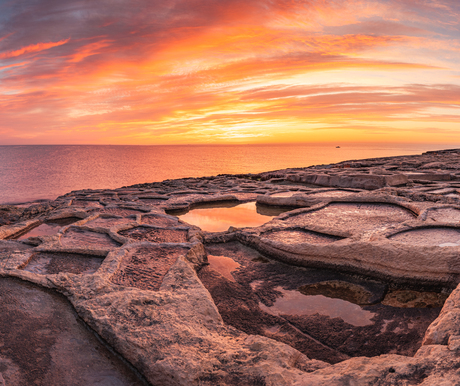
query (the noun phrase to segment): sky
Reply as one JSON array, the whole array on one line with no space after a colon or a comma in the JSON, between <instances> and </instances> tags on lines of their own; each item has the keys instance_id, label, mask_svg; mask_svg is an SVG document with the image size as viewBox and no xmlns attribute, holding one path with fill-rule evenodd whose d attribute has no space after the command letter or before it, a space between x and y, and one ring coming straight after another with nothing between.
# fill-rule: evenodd
<instances>
[{"instance_id":1,"label":"sky","mask_svg":"<svg viewBox=\"0 0 460 386\"><path fill-rule=\"evenodd\" d=\"M0 0L0 145L15 144L263 144L333 142L460 143L460 2L455 0L79 0Z\"/></svg>"}]
</instances>

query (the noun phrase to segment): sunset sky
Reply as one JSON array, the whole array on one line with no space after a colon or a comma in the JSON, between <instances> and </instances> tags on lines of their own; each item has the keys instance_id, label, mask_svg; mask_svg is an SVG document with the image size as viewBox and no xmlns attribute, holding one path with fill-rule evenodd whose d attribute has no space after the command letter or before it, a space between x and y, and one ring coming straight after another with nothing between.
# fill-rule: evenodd
<instances>
[{"instance_id":1,"label":"sunset sky","mask_svg":"<svg viewBox=\"0 0 460 386\"><path fill-rule=\"evenodd\" d=\"M347 142L460 143L460 0L150 0L0 0L0 144L145 144Z\"/></svg>"}]
</instances>

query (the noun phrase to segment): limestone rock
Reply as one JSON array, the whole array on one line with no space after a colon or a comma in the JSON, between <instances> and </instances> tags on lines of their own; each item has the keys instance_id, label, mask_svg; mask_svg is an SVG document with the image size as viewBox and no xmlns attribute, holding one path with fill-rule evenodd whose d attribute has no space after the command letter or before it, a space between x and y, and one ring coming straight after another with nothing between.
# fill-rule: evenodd
<instances>
[{"instance_id":1,"label":"limestone rock","mask_svg":"<svg viewBox=\"0 0 460 386\"><path fill-rule=\"evenodd\" d=\"M262 337L248 336L224 324L209 294L203 287L192 268L184 259L180 258L165 277L159 292L144 291L131 288L115 288L97 276L81 278L63 274L53 283L67 293L74 306L85 321L127 359L142 371L150 382L165 385L191 385L212 384L207 381L218 379L221 385L234 384L235 380L234 373L238 374L249 383L261 378L269 385L289 385L300 381L304 372L294 367L295 363L300 362L299 367L310 370L327 366L323 362L315 361L311 362L289 346Z\"/></svg>"},{"instance_id":2,"label":"limestone rock","mask_svg":"<svg viewBox=\"0 0 460 386\"><path fill-rule=\"evenodd\" d=\"M460 313L460 214L459 150L452 149L415 156L388 157L260 173L182 179L148 183L111 190L82 190L69 193L54 201L31 204L28 208L5 206L0 207L0 276L31 283L66 295L83 321L153 385L298 385L451 385L459 383ZM360 303L374 330L367 340L382 341L387 335L409 331L403 339L424 342L401 355L394 354L399 343L374 357L352 357L356 352L332 348L330 333L339 333L343 347L367 341L353 340L353 333L367 326L353 326L339 317L330 317L317 313L305 322L300 308L292 316L279 304L306 295ZM177 219L178 210L188 211L205 206L246 203L257 200L270 215L264 225L255 227L230 225L225 232L203 232L199 226ZM432 315L418 332L409 329L412 322L392 323L383 296L406 291L406 298L387 299L394 307L420 305L415 292L436 291L431 305L438 308L440 299L453 288L441 311L421 308L404 310L412 321L418 315ZM54 234L34 236L25 241L5 241L41 224L70 218L75 222L63 224ZM21 385L21 369L2 354L0 344L0 384ZM221 303L229 299L228 309L236 315L250 315L244 322L256 324L255 334L230 325ZM236 258L219 273L208 254L213 243L232 252L231 256L213 256L222 260ZM333 365L306 354L314 345L323 353L334 353ZM254 265L273 281L270 286L256 279ZM236 245L248 253L247 266L243 267ZM214 287L205 287L207 271L215 280ZM312 346L300 347L293 336L301 337ZM319 276L316 281L304 282L314 273ZM11 294L3 290L0 297L5 299ZM405 301L413 295L417 298L413 302ZM219 291L228 298L214 296Z\"/></svg>"},{"instance_id":3,"label":"limestone rock","mask_svg":"<svg viewBox=\"0 0 460 386\"><path fill-rule=\"evenodd\" d=\"M431 324L426 333L423 344L425 345L438 344L447 345L450 337L455 337L460 335L460 287L457 287L446 301L442 310L438 318Z\"/></svg>"},{"instance_id":4,"label":"limestone rock","mask_svg":"<svg viewBox=\"0 0 460 386\"><path fill-rule=\"evenodd\" d=\"M425 164L421 166L420 165L420 169L442 169L443 165L442 163L438 162L431 162L426 164Z\"/></svg>"}]
</instances>

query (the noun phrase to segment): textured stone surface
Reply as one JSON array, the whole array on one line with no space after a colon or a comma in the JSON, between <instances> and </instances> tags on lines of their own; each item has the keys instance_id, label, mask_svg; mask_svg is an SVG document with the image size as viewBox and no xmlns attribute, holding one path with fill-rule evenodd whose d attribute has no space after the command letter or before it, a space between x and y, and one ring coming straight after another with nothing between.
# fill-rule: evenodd
<instances>
[{"instance_id":1,"label":"textured stone surface","mask_svg":"<svg viewBox=\"0 0 460 386\"><path fill-rule=\"evenodd\" d=\"M119 232L119 234L129 238L141 241L149 241L159 243L165 242L172 243L179 243L187 241L187 230L167 229L162 229L142 227L136 227L130 229Z\"/></svg>"},{"instance_id":2,"label":"textured stone surface","mask_svg":"<svg viewBox=\"0 0 460 386\"><path fill-rule=\"evenodd\" d=\"M110 385L140 385L144 384L124 363L99 342L95 336L85 328L73 311L68 301L54 293L20 281L9 279L0 279L0 304L2 311L0 315L0 368L4 385L74 385L78 386L103 384Z\"/></svg>"},{"instance_id":3,"label":"textured stone surface","mask_svg":"<svg viewBox=\"0 0 460 386\"><path fill-rule=\"evenodd\" d=\"M73 227L67 230L60 238L61 245L68 248L81 246L88 247L92 247L100 249L111 249L116 247L120 245L119 243L108 236L107 234L79 228Z\"/></svg>"},{"instance_id":4,"label":"textured stone surface","mask_svg":"<svg viewBox=\"0 0 460 386\"><path fill-rule=\"evenodd\" d=\"M45 317L44 312L59 306L52 293L47 307L40 308L41 300L25 309L20 303L42 297L42 287L65 294L80 318L152 385L298 385L454 385L460 383L460 289L460 245L457 238L460 215L460 150L447 150L419 155L348 161L335 164L249 174L167 180L111 190L83 190L69 193L50 202L0 207L0 302L3 308L0 339L0 385L45 384L138 384L144 382L132 374L121 380L124 363L110 360L107 366L85 354L79 334L68 329L71 323L60 320L61 311ZM274 218L261 226L239 228L226 225L224 232L206 232L174 216L197 207L244 203L257 200L257 209ZM7 241L39 225L61 220L56 234L44 233L18 241ZM64 359L70 349L73 360ZM101 370L102 379L93 375Z\"/></svg>"},{"instance_id":5,"label":"textured stone surface","mask_svg":"<svg viewBox=\"0 0 460 386\"><path fill-rule=\"evenodd\" d=\"M56 274L62 272L67 272L81 274L90 274L95 272L100 266L103 260L102 258L70 253L52 253L40 252L32 255L30 259L23 268L24 270L35 273L42 274Z\"/></svg>"},{"instance_id":6,"label":"textured stone surface","mask_svg":"<svg viewBox=\"0 0 460 386\"><path fill-rule=\"evenodd\" d=\"M111 281L116 284L144 289L159 290L165 275L178 258L186 253L187 249L180 247L151 247L143 247L128 249L126 255L123 259L118 270L112 277Z\"/></svg>"},{"instance_id":7,"label":"textured stone surface","mask_svg":"<svg viewBox=\"0 0 460 386\"><path fill-rule=\"evenodd\" d=\"M427 310L397 308L380 304L384 297L386 289L385 285L373 281L359 280L351 276L325 270L306 269L286 265L264 257L259 253L236 242L207 245L208 256L231 256L236 264L232 264L231 279L222 273L222 267L211 264L199 271L199 277L210 292L224 320L228 323L248 333L263 335L289 344L310 357L334 363L351 356L364 355L373 356L391 352L409 354L413 355L420 346L426 329L439 313L440 308ZM433 304L439 308L443 305Z\"/></svg>"}]
</instances>

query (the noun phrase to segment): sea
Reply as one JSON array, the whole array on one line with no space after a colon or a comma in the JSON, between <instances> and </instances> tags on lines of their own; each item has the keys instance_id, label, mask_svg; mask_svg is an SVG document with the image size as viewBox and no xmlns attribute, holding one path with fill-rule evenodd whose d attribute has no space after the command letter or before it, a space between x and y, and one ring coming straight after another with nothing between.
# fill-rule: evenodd
<instances>
[{"instance_id":1,"label":"sea","mask_svg":"<svg viewBox=\"0 0 460 386\"><path fill-rule=\"evenodd\" d=\"M214 176L220 174L255 173L282 169L334 163L347 160L404 155L420 154L426 151L456 147L452 145L416 144L366 144L360 143L339 145L323 144L268 145L179 145L138 146L132 145L19 145L0 146L0 204L20 204L44 200L53 200L59 196L74 190L89 189L112 189L135 184L188 177Z\"/></svg>"}]
</instances>

